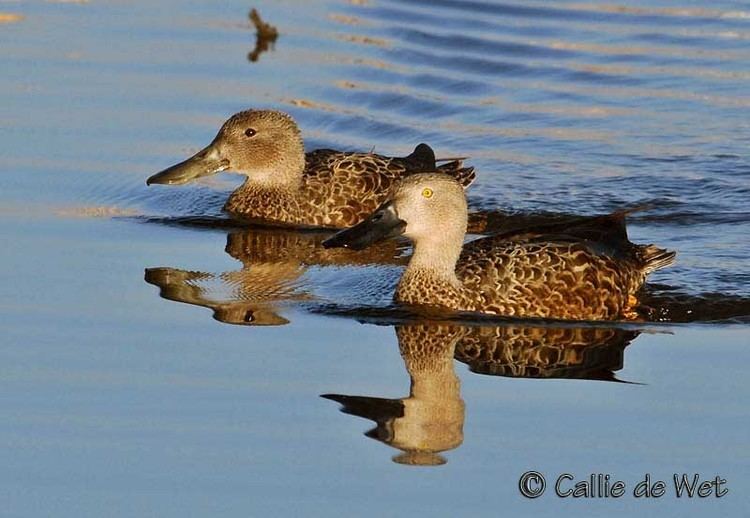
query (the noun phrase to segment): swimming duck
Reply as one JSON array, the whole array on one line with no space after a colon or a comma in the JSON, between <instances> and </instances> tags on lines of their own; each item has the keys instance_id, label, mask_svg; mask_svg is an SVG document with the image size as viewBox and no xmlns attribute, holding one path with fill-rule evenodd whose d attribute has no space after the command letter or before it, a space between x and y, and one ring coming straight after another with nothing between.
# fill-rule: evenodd
<instances>
[{"instance_id":1,"label":"swimming duck","mask_svg":"<svg viewBox=\"0 0 750 518\"><path fill-rule=\"evenodd\" d=\"M389 157L372 153L357 153L320 149L305 153L299 129L292 117L284 112L268 110L249 110L235 114L225 122L211 144L190 158L150 177L146 184L183 184L200 177L230 170L247 176L245 182L230 195L223 209L237 219L284 226L344 228L360 222L383 202L394 183L412 172L435 171L450 174L467 187L474 179L473 167L463 168L460 159L436 167L434 151L427 145L421 144L407 157Z\"/></svg>"},{"instance_id":2,"label":"swimming duck","mask_svg":"<svg viewBox=\"0 0 750 518\"><path fill-rule=\"evenodd\" d=\"M532 317L579 320L612 320L637 318L638 301L635 296L649 273L673 263L676 253L650 245L635 245L627 239L623 213L595 218L582 218L583 223L543 226L477 239L462 248L467 226L467 202L461 185L446 174L413 174L399 183L386 203L360 224L336 234L323 243L329 247L341 246L362 249L377 241L403 234L414 243L413 255L396 289L395 300L400 303L444 307L449 309L517 317Z\"/></svg>"}]
</instances>

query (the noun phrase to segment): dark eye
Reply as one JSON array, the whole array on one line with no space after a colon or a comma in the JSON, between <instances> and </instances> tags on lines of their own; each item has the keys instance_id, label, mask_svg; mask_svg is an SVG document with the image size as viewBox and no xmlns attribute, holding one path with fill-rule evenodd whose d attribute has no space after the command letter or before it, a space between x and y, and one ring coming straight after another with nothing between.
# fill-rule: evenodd
<instances>
[{"instance_id":1,"label":"dark eye","mask_svg":"<svg viewBox=\"0 0 750 518\"><path fill-rule=\"evenodd\" d=\"M247 128L244 133L248 137L252 137L256 135L256 130L255 130L252 128Z\"/></svg>"}]
</instances>

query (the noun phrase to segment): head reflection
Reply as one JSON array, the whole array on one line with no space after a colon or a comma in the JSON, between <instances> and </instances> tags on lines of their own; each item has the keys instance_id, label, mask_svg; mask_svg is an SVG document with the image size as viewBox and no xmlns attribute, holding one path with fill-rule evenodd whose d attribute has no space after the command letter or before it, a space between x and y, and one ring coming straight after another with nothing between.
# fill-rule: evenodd
<instances>
[{"instance_id":1,"label":"head reflection","mask_svg":"<svg viewBox=\"0 0 750 518\"><path fill-rule=\"evenodd\" d=\"M368 397L330 394L322 396L341 403L343 412L373 420L377 423L376 427L365 434L369 437L380 441L404 452L392 458L395 462L412 465L437 465L445 463L445 459L438 453L458 447L463 441L464 403L460 395L460 382L454 370L453 359L456 342L461 334L461 329L446 326L411 325L396 327L400 353L411 380L409 397L394 400Z\"/></svg>"}]
</instances>

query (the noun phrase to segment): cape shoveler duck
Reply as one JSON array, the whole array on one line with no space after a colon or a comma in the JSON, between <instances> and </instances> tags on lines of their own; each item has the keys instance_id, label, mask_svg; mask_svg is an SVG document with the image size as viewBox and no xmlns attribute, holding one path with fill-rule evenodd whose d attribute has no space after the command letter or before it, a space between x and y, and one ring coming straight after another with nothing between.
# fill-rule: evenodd
<instances>
[{"instance_id":1,"label":"cape shoveler duck","mask_svg":"<svg viewBox=\"0 0 750 518\"><path fill-rule=\"evenodd\" d=\"M648 274L673 262L676 253L650 245L635 245L627 239L623 213L595 218L582 218L582 224L552 225L515 231L472 241L462 248L467 226L467 202L461 185L447 175L429 174L410 175L396 187L386 203L360 224L336 234L325 242L326 247L342 246L361 249L376 241L403 234L414 243L413 254L396 290L395 301L402 303L444 307L456 310L511 316L582 320L613 320L636 317L638 302L635 296Z\"/></svg>"},{"instance_id":2,"label":"cape shoveler duck","mask_svg":"<svg viewBox=\"0 0 750 518\"><path fill-rule=\"evenodd\" d=\"M190 158L150 177L146 184L183 184L200 177L230 170L247 176L245 182L231 194L223 209L233 217L247 221L286 226L344 228L360 222L383 202L396 181L414 172L437 171L453 176L466 188L474 179L473 167L463 168L460 159L436 167L434 151L427 144L421 144L407 157L389 157L372 153L357 153L320 149L305 153L299 129L292 117L284 112L268 110L249 110L235 114L225 122L211 144Z\"/></svg>"}]
</instances>

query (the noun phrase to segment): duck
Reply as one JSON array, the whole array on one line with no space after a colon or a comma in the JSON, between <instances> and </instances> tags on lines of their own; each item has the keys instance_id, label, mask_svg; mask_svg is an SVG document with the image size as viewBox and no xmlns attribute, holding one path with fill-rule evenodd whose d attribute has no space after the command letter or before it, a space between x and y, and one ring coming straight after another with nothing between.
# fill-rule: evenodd
<instances>
[{"instance_id":1,"label":"duck","mask_svg":"<svg viewBox=\"0 0 750 518\"><path fill-rule=\"evenodd\" d=\"M345 228L357 224L384 202L390 190L399 179L415 172L433 171L452 176L466 188L475 180L474 167L463 167L462 159L451 159L437 167L434 151L428 144L419 144L409 156L392 157L371 153L346 152L329 149L319 149L306 153L299 128L291 115L280 111L251 109L234 114L224 123L211 143L193 156L148 178L146 184L180 185L202 177L225 171L235 172L245 176L245 182L231 194L224 206L224 211L237 220L268 225L315 228Z\"/></svg>"},{"instance_id":2,"label":"duck","mask_svg":"<svg viewBox=\"0 0 750 518\"><path fill-rule=\"evenodd\" d=\"M674 262L676 253L650 245L637 245L629 241L625 227L625 211L595 218L583 217L579 223L567 222L515 230L474 240L463 246L467 227L467 200L461 185L447 175L423 173L408 176L397 185L385 203L361 223L335 234L323 242L324 246L363 249L378 241L403 235L413 243L413 253L398 283L394 297L396 303L512 317L572 320L633 320L639 317L637 295L649 274Z\"/></svg>"}]
</instances>

